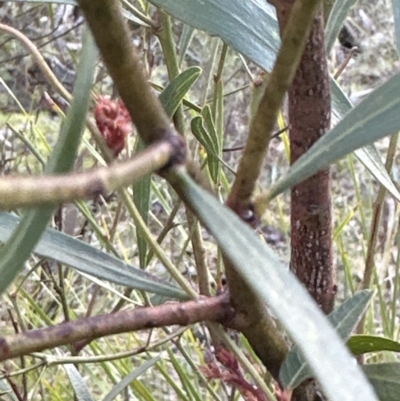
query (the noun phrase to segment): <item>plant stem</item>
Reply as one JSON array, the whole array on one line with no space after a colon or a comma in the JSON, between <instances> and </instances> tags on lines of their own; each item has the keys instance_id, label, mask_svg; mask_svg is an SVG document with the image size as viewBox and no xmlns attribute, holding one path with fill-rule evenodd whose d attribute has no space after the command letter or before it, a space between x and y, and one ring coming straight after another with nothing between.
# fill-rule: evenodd
<instances>
[{"instance_id":1,"label":"plant stem","mask_svg":"<svg viewBox=\"0 0 400 401\"><path fill-rule=\"evenodd\" d=\"M278 53L276 62L269 78L266 88L250 126L248 140L238 168L236 177L227 204L240 216L246 220L246 216L252 217L251 200L266 152L274 127L278 113L282 105L284 97L290 87L306 43L315 10L320 3L320 0L297 0L293 6L293 11L290 15L288 23L282 38L282 45Z\"/></svg>"}]
</instances>

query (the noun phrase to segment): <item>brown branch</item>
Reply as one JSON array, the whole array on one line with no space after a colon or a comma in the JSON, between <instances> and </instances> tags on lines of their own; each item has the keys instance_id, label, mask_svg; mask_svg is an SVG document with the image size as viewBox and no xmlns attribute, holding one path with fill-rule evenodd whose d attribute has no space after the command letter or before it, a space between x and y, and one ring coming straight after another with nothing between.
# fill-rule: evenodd
<instances>
[{"instance_id":1,"label":"brown branch","mask_svg":"<svg viewBox=\"0 0 400 401\"><path fill-rule=\"evenodd\" d=\"M91 340L110 335L172 325L186 326L206 320L221 321L229 325L233 325L235 320L235 314L228 301L228 295L224 294L219 296L200 299L183 303L167 303L159 306L133 309L129 311L123 311L112 314L85 318L72 322L66 322L53 327L25 332L0 338L0 361L44 350L85 340Z\"/></svg>"},{"instance_id":2,"label":"brown branch","mask_svg":"<svg viewBox=\"0 0 400 401\"><path fill-rule=\"evenodd\" d=\"M59 175L27 176L8 176L0 178L0 208L4 209L31 206L46 203L57 203L76 200L108 193L136 182L146 175L166 166L170 161L180 150L174 147L174 143L163 141L150 146L132 159L121 163L116 163L109 166L98 168L88 172Z\"/></svg>"}]
</instances>

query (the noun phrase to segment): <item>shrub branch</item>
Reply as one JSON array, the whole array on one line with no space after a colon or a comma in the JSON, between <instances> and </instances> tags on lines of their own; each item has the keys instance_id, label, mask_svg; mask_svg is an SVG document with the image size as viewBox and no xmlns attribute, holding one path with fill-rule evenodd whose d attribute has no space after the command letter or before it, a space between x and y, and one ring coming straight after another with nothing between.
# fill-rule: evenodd
<instances>
[{"instance_id":1,"label":"shrub branch","mask_svg":"<svg viewBox=\"0 0 400 401\"><path fill-rule=\"evenodd\" d=\"M140 308L127 311L121 311L113 314L84 318L74 321L67 322L48 328L29 331L0 338L0 361L64 345L72 344L84 340L90 341L104 336L173 325L187 326L204 320L223 321L229 325L234 324L235 314L229 303L227 293L214 297L204 298L184 303L166 303L160 306Z\"/></svg>"},{"instance_id":2,"label":"shrub branch","mask_svg":"<svg viewBox=\"0 0 400 401\"><path fill-rule=\"evenodd\" d=\"M171 142L162 141L149 147L132 159L124 162L112 164L111 166L98 168L84 173L73 173L61 175L27 176L7 176L0 179L0 208L4 209L31 206L42 204L53 204L81 199L106 194L115 190L135 183L146 175L164 167L168 164L172 156L176 154L176 150Z\"/></svg>"},{"instance_id":3,"label":"shrub branch","mask_svg":"<svg viewBox=\"0 0 400 401\"><path fill-rule=\"evenodd\" d=\"M286 93L290 87L306 43L311 25L313 15L320 2L319 0L297 0L293 6L293 11L290 15L290 20L283 35L281 48L278 53L276 62L270 76L264 93L261 99L257 110L250 125L248 139L238 168L236 177L227 204L242 217L249 216L250 201L253 194L266 152L275 124L278 113L281 107Z\"/></svg>"}]
</instances>

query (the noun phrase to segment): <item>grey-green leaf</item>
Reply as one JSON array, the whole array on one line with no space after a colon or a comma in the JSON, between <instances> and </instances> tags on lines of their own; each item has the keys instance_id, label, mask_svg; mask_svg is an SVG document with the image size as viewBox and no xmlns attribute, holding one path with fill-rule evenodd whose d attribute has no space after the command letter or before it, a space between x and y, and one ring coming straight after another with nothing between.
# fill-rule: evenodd
<instances>
[{"instance_id":1,"label":"grey-green leaf","mask_svg":"<svg viewBox=\"0 0 400 401\"><path fill-rule=\"evenodd\" d=\"M400 193L394 183L387 171L378 152L373 144L357 149L354 153L355 155L364 165L378 181L396 199L400 202ZM334 113L339 120L343 118L353 107L350 101L340 88L335 80L331 80L331 88Z\"/></svg>"},{"instance_id":2,"label":"grey-green leaf","mask_svg":"<svg viewBox=\"0 0 400 401\"><path fill-rule=\"evenodd\" d=\"M186 70L173 79L160 95L159 98L168 116L172 117L176 111L185 95L196 80L197 80L201 73L201 69L198 67L191 67Z\"/></svg>"},{"instance_id":3,"label":"grey-green leaf","mask_svg":"<svg viewBox=\"0 0 400 401\"><path fill-rule=\"evenodd\" d=\"M266 244L261 241L251 228L244 223L229 209L219 203L217 199L194 183L185 172L178 170L170 179L175 180L178 193L215 237L224 253L250 287L265 301L299 347L331 401L377 401L373 390L336 332L328 323L326 318L301 284Z\"/></svg>"},{"instance_id":4,"label":"grey-green leaf","mask_svg":"<svg viewBox=\"0 0 400 401\"><path fill-rule=\"evenodd\" d=\"M192 132L196 138L204 148L207 153L207 163L212 180L216 183L218 182L220 173L219 169L218 150L218 138L212 132L205 128L205 122L203 117L198 116L193 118L191 122L191 128ZM214 126L214 133L216 132Z\"/></svg>"},{"instance_id":5,"label":"grey-green leaf","mask_svg":"<svg viewBox=\"0 0 400 401\"><path fill-rule=\"evenodd\" d=\"M400 98L398 94L400 90L400 74L397 74L376 90L365 100L351 111L329 132L325 135L291 167L286 175L270 188L269 198L271 199L284 191L314 174L318 170L355 150L395 132L400 129Z\"/></svg>"},{"instance_id":6,"label":"grey-green leaf","mask_svg":"<svg viewBox=\"0 0 400 401\"><path fill-rule=\"evenodd\" d=\"M345 1L335 1L330 14L328 20L325 31L325 42L328 55L332 49L334 43L345 21L347 15L351 7L355 4L357 0L347 0Z\"/></svg>"},{"instance_id":7,"label":"grey-green leaf","mask_svg":"<svg viewBox=\"0 0 400 401\"><path fill-rule=\"evenodd\" d=\"M72 103L68 111L66 119L61 129L60 135L53 152L45 168L45 173L62 173L71 169L73 165L82 134L90 98L90 92L94 74L95 64L97 60L97 48L91 35L88 31L85 35L78 68L77 79L74 87ZM54 206L43 206L37 209L27 211L18 226L0 250L0 290L0 294L4 291L16 276L39 240L54 210Z\"/></svg>"},{"instance_id":8,"label":"grey-green leaf","mask_svg":"<svg viewBox=\"0 0 400 401\"><path fill-rule=\"evenodd\" d=\"M160 360L160 355L149 360L145 363L139 367L135 369L121 380L120 382L115 385L112 389L105 397L102 401L111 401L115 400L119 393L125 389L132 381L136 379L147 370Z\"/></svg>"},{"instance_id":9,"label":"grey-green leaf","mask_svg":"<svg viewBox=\"0 0 400 401\"><path fill-rule=\"evenodd\" d=\"M363 369L368 378L375 389L377 395L380 401L399 401L400 397L400 363L383 363L381 364L372 364L363 366Z\"/></svg>"},{"instance_id":10,"label":"grey-green leaf","mask_svg":"<svg viewBox=\"0 0 400 401\"><path fill-rule=\"evenodd\" d=\"M398 55L400 56L400 2L397 0L392 0L392 4L394 19L395 26L396 42Z\"/></svg>"},{"instance_id":11,"label":"grey-green leaf","mask_svg":"<svg viewBox=\"0 0 400 401\"><path fill-rule=\"evenodd\" d=\"M73 364L64 364L64 368L69 378L74 390L76 397L78 401L94 401L93 397L92 397L88 388L81 374Z\"/></svg>"},{"instance_id":12,"label":"grey-green leaf","mask_svg":"<svg viewBox=\"0 0 400 401\"><path fill-rule=\"evenodd\" d=\"M169 283L163 282L156 277L139 269L133 267L129 265L109 254L103 252L77 239L52 229L48 228L38 243L34 251L41 256L48 258L69 266L79 271L107 281L145 291L166 296L170 298L187 299L186 293ZM19 220L17 216L1 211L0 212L0 242L5 242L17 225Z\"/></svg>"},{"instance_id":13,"label":"grey-green leaf","mask_svg":"<svg viewBox=\"0 0 400 401\"><path fill-rule=\"evenodd\" d=\"M329 314L328 318L332 325L337 331L340 336L343 340L347 340L351 333L358 323L365 311L371 299L373 292L365 290L358 293L351 298L345 301L340 307ZM303 381L313 376L312 371L302 356L297 346L295 346L289 353L280 370L280 379L284 388L290 389L294 389Z\"/></svg>"},{"instance_id":14,"label":"grey-green leaf","mask_svg":"<svg viewBox=\"0 0 400 401\"><path fill-rule=\"evenodd\" d=\"M350 350L354 355L358 355L371 352L386 351L390 351L400 353L400 343L391 339L377 336L367 335L354 335L348 340L347 345Z\"/></svg>"},{"instance_id":15,"label":"grey-green leaf","mask_svg":"<svg viewBox=\"0 0 400 401\"><path fill-rule=\"evenodd\" d=\"M207 32L212 36L217 36L230 46L254 62L267 70L271 70L280 44L279 32L275 14L275 9L265 1L248 0L151 0L149 2L159 7L175 17L196 28Z\"/></svg>"}]
</instances>

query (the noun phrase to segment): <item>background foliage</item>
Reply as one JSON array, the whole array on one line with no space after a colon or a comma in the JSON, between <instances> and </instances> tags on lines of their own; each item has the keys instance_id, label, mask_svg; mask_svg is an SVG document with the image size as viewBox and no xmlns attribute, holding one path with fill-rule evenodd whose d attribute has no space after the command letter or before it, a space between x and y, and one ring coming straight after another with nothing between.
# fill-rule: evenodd
<instances>
[{"instance_id":1,"label":"background foliage","mask_svg":"<svg viewBox=\"0 0 400 401\"><path fill-rule=\"evenodd\" d=\"M134 215L119 192L93 200L64 204L57 209L52 224L57 231L47 230L37 249L2 298L0 335L49 326L81 317L110 312L133 305L160 304L167 297L182 299L189 298L198 281L190 238L195 231L175 193L161 178L153 176L127 190L133 194L138 214ZM134 45L139 49L146 71L168 114L172 116L183 98L184 129L193 157L203 165L210 184L222 199L226 198L233 178L242 146L257 96L258 84L264 70L271 70L280 41L272 7L261 1L223 8L218 1L194 2L189 8L176 1L154 1L121 1L130 28ZM219 362L210 363L210 339L206 325L201 324L186 328L173 327L109 337L90 342L79 354L64 347L5 362L1 382L5 399L70 399L75 395L80 399L242 399L244 392L227 379L229 369ZM347 339L367 305L372 293L360 292L351 305L342 302L363 289L376 290L366 316L365 331L369 339L352 337L349 345L356 354L366 353L365 364L397 363L399 348L399 285L397 179L396 136L382 140L363 154L345 156L333 165L336 260L338 267L338 288L337 305L344 305L344 313L335 325L343 338ZM54 92L31 57L17 42L4 33L0 38L1 75L0 102L1 174L22 173L41 173L56 144L58 130L65 133L69 121L77 121L76 114L66 114L67 102ZM394 40L394 24L387 20L393 13L390 1L381 1L380 6L361 1L349 12L347 22L360 50L337 80L343 92L356 104L364 95L394 77L343 121L324 140L347 133L340 145L328 145L338 150L332 162L350 152L349 138L358 138L358 147L392 133L400 127L397 114L398 58ZM1 6L1 22L21 30L33 41L68 91L80 89L92 80L77 70L78 61L82 62L83 19L73 1L42 3L4 2ZM261 255L278 266L289 261L289 230L287 186L305 175L288 167L288 140L285 133L272 140L260 183L260 193L268 187L267 199L284 192L271 202L258 232L282 260L260 248L254 256L262 265ZM221 287L222 261L210 231L224 250L236 239L237 261L250 260L240 225L218 209L217 202L203 194L188 180L186 201L198 207L197 215L210 228L201 230L204 247L204 259L210 273L210 286L213 292ZM265 378L265 371L244 338L234 335L226 341L242 369L243 383L250 382L265 398L280 399L280 394ZM370 376L381 400L398 400L398 363L379 376L372 365ZM106 164L90 133L85 130L74 168L79 171ZM116 90L104 67L97 62L92 95L114 95ZM17 218L6 212L0 212L0 241L5 242L16 226ZM341 93L333 91L335 118L340 121L352 106ZM335 41L330 57L330 69L334 74L349 52ZM282 382L290 387L304 362L298 354ZM141 145L136 134L129 136L121 158L132 155ZM277 276L259 276L248 269L251 285L278 282ZM315 160L328 161L328 152L306 158L302 169L315 168ZM175 50L182 75L170 82L172 55ZM69 113L84 111L84 99L75 94ZM365 281L366 261L371 251L374 262L371 282ZM371 225L376 219L378 207L380 212L376 244L371 243ZM171 38L157 32L156 23L171 24ZM312 340L305 331L297 340L312 350ZM169 21L155 6L161 6L175 17ZM286 111L282 110L277 129L284 128ZM161 249L149 241L148 232L161 243ZM253 13L266 24L250 24ZM345 316L349 319L343 333L339 327ZM209 369L216 366L218 372L209 380ZM279 301L285 322L284 296ZM386 175L383 161L385 157L390 175ZM322 152L328 146L321 141Z\"/></svg>"}]
</instances>

